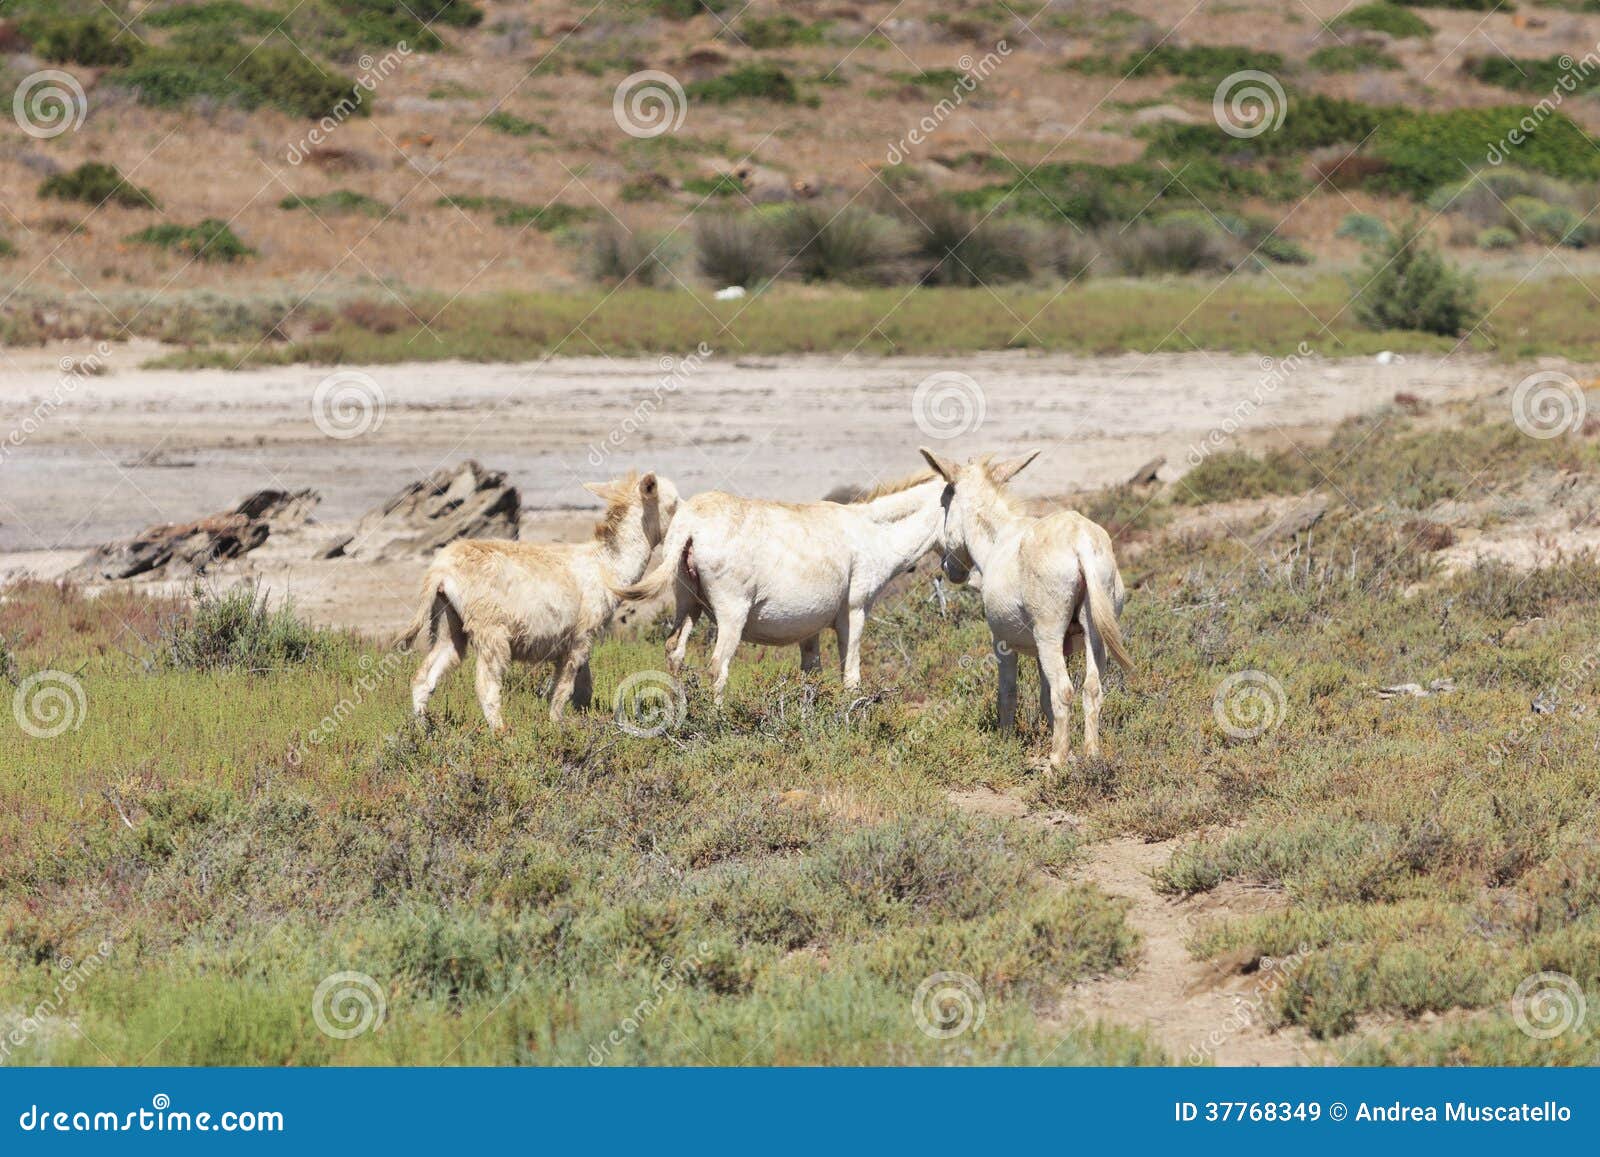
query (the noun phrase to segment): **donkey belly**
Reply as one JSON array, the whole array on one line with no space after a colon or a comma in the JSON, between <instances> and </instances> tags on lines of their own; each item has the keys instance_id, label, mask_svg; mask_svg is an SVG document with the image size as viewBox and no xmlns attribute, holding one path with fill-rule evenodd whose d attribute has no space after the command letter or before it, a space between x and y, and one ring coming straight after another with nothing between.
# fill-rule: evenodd
<instances>
[{"instance_id":1,"label":"donkey belly","mask_svg":"<svg viewBox=\"0 0 1600 1157\"><path fill-rule=\"evenodd\" d=\"M778 592L761 599L752 606L743 634L744 640L765 645L784 645L797 643L835 624L843 597L826 598L795 593Z\"/></svg>"}]
</instances>

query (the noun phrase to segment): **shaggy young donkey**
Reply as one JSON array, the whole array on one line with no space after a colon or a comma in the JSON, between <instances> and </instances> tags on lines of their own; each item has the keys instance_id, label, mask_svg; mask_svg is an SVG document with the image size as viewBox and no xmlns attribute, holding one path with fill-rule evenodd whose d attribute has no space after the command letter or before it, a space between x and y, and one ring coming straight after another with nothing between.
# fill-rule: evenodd
<instances>
[{"instance_id":1,"label":"shaggy young donkey","mask_svg":"<svg viewBox=\"0 0 1600 1157\"><path fill-rule=\"evenodd\" d=\"M1004 733L1015 729L1017 654L1035 655L1039 669L1041 714L1053 724L1050 766L1059 767L1070 757L1070 708L1073 686L1068 670L1068 650L1086 643L1083 697L1085 751L1091 758L1099 755L1099 718L1107 650L1126 669L1133 669L1117 625L1126 595L1106 530L1074 511L1062 510L1035 519L1015 509L1002 487L1036 457L1039 451L996 465L987 457L959 465L922 448L922 455L949 486L944 495L945 513L942 539L945 575L955 582L965 582L974 567L982 574L981 591L999 662L997 704L998 723Z\"/></svg>"},{"instance_id":2,"label":"shaggy young donkey","mask_svg":"<svg viewBox=\"0 0 1600 1157\"><path fill-rule=\"evenodd\" d=\"M652 473L585 487L609 504L591 542L576 544L463 539L442 549L428 569L416 618L397 643L404 647L427 629L431 647L412 682L413 711L421 717L439 680L464 658L469 642L477 647L476 692L486 720L495 732L506 730L501 711L501 683L511 661L555 663L557 678L551 697L550 719L558 721L569 699L587 707L592 688L588 659L592 644L619 604L611 588L639 580L672 520L680 499L671 482Z\"/></svg>"},{"instance_id":3,"label":"shaggy young donkey","mask_svg":"<svg viewBox=\"0 0 1600 1157\"><path fill-rule=\"evenodd\" d=\"M657 567L640 581L616 588L617 597L631 601L651 599L676 583L676 610L673 633L668 640L668 667L675 675L681 668L697 614L707 611L719 627L713 653L715 701L721 702L732 658L741 640L770 645L800 644L803 671L820 667L820 631L832 628L838 639L844 687L859 688L861 635L870 605L894 576L908 570L937 543L941 528L943 480L925 472L877 489L852 503L820 502L796 504L750 499L721 492L707 492L686 500L672 524Z\"/></svg>"}]
</instances>

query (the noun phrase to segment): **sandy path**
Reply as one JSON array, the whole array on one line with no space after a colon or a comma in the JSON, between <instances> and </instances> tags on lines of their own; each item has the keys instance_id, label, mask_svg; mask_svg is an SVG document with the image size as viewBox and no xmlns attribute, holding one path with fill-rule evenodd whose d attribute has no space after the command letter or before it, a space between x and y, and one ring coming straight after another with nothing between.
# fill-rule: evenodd
<instances>
[{"instance_id":1,"label":"sandy path","mask_svg":"<svg viewBox=\"0 0 1600 1157\"><path fill-rule=\"evenodd\" d=\"M1047 453L1018 481L1023 493L1048 494L1118 481L1158 454L1168 458L1167 478L1187 468L1192 448L1220 429L1235 431L1219 445L1252 445L1281 436L1316 437L1346 416L1373 408L1403 390L1429 401L1478 394L1516 380L1507 368L1476 360L1413 357L1397 364L1306 358L1269 375L1257 357L1198 354L1091 358L999 352L958 358L717 357L669 377L660 359L561 358L536 365L438 363L338 369L299 366L246 371L152 371L135 368L156 346L113 346L103 374L63 379L58 361L82 349L7 351L0 374L0 573L59 574L89 547L155 523L186 521L228 507L255 489L315 487L324 497L315 517L325 535L435 468L470 457L508 473L523 495L525 538L568 538L584 534L596 502L578 484L642 467L665 472L688 494L713 487L791 500L815 499L839 483L897 476L921 467L916 445L933 444L954 455L1042 446ZM420 564L313 563L284 542L223 574L255 574L319 621L385 631L406 621ZM319 427L312 414L319 387L329 381L359 402ZM932 377L945 392L940 403L918 402L918 386Z\"/></svg>"},{"instance_id":2,"label":"sandy path","mask_svg":"<svg viewBox=\"0 0 1600 1157\"><path fill-rule=\"evenodd\" d=\"M1134 839L1116 839L1089 845L1074 877L1128 902L1127 921L1141 936L1139 963L1125 973L1110 974L1077 985L1065 996L1054 1020L1064 1025L1095 1020L1144 1030L1160 1043L1175 1063L1233 1066L1283 1066L1328 1063L1328 1050L1296 1027L1270 1032L1264 1023L1274 994L1295 962L1268 963L1242 959L1195 960L1185 946L1202 925L1269 909L1282 901L1272 892L1225 886L1206 895L1177 900L1162 896L1152 888L1150 873L1168 860L1177 842L1149 843ZM981 788L973 791L948 793L952 803L966 812L1036 823L1072 822L1068 816L1031 814L1018 798Z\"/></svg>"}]
</instances>

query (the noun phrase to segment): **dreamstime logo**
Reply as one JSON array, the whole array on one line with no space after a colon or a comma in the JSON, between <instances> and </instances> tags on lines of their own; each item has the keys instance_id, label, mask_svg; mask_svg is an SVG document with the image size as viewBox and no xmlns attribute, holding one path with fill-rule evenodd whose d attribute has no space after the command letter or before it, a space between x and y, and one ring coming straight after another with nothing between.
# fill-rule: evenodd
<instances>
[{"instance_id":1,"label":"dreamstime logo","mask_svg":"<svg viewBox=\"0 0 1600 1157\"><path fill-rule=\"evenodd\" d=\"M1543 440L1553 438L1582 427L1586 416L1586 398L1583 390L1573 377L1558 371L1543 371L1524 377L1514 389L1511 400L1513 421L1519 430L1531 437Z\"/></svg>"},{"instance_id":2,"label":"dreamstime logo","mask_svg":"<svg viewBox=\"0 0 1600 1157\"><path fill-rule=\"evenodd\" d=\"M25 677L16 688L12 705L14 717L23 731L36 738L51 739L81 727L86 715L86 696L83 686L74 676L58 670L45 669Z\"/></svg>"},{"instance_id":3,"label":"dreamstime logo","mask_svg":"<svg viewBox=\"0 0 1600 1157\"><path fill-rule=\"evenodd\" d=\"M1231 137L1250 139L1282 127L1287 111L1287 99L1282 85L1271 74L1257 70L1242 70L1225 77L1216 88L1213 101L1213 116L1219 127Z\"/></svg>"},{"instance_id":4,"label":"dreamstime logo","mask_svg":"<svg viewBox=\"0 0 1600 1157\"><path fill-rule=\"evenodd\" d=\"M313 393L311 408L314 423L326 436L341 440L354 438L380 429L386 412L386 398L380 386L370 375L355 370L340 370L323 378L317 385Z\"/></svg>"},{"instance_id":5,"label":"dreamstime logo","mask_svg":"<svg viewBox=\"0 0 1600 1157\"><path fill-rule=\"evenodd\" d=\"M17 124L28 135L38 139L50 139L81 127L87 115L87 99L83 87L71 74L57 70L45 70L26 77L16 90L13 102L13 113Z\"/></svg>"},{"instance_id":6,"label":"dreamstime logo","mask_svg":"<svg viewBox=\"0 0 1600 1157\"><path fill-rule=\"evenodd\" d=\"M933 1039L949 1039L980 1028L985 1021L986 1005L981 986L975 978L962 972L941 971L930 975L919 984L912 998L912 1013L919 1029Z\"/></svg>"},{"instance_id":7,"label":"dreamstime logo","mask_svg":"<svg viewBox=\"0 0 1600 1157\"><path fill-rule=\"evenodd\" d=\"M619 684L613 701L614 717L619 727L628 734L640 738L658 737L682 723L686 715L687 705L682 687L668 675L660 671L648 670L630 675Z\"/></svg>"},{"instance_id":8,"label":"dreamstime logo","mask_svg":"<svg viewBox=\"0 0 1600 1157\"><path fill-rule=\"evenodd\" d=\"M1518 1028L1529 1037L1540 1040L1550 1040L1583 1024L1587 1013L1586 999L1580 984L1572 976L1556 971L1542 971L1526 977L1516 988L1511 1003L1513 1018Z\"/></svg>"},{"instance_id":9,"label":"dreamstime logo","mask_svg":"<svg viewBox=\"0 0 1600 1157\"><path fill-rule=\"evenodd\" d=\"M1253 739L1277 728L1282 721L1286 711L1286 695L1282 684L1268 673L1257 670L1245 670L1227 676L1216 688L1213 699L1213 714L1218 727L1229 737L1244 740Z\"/></svg>"},{"instance_id":10,"label":"dreamstime logo","mask_svg":"<svg viewBox=\"0 0 1600 1157\"><path fill-rule=\"evenodd\" d=\"M983 423L986 411L986 398L977 381L967 374L955 371L939 371L923 379L916 388L912 402L913 416L918 428L932 438L948 439L975 432Z\"/></svg>"},{"instance_id":11,"label":"dreamstime logo","mask_svg":"<svg viewBox=\"0 0 1600 1157\"><path fill-rule=\"evenodd\" d=\"M715 351L706 343L701 341L693 354L681 359L665 356L658 362L663 376L658 379L649 396L642 398L623 421L611 429L606 436L589 446L588 460L591 466L600 467L610 455L614 447L619 447L647 424L664 401L664 394L676 393Z\"/></svg>"},{"instance_id":12,"label":"dreamstime logo","mask_svg":"<svg viewBox=\"0 0 1600 1157\"><path fill-rule=\"evenodd\" d=\"M408 42L401 39L393 50L376 60L369 54L362 54L357 62L362 71L348 94L341 97L301 140L292 144L285 154L286 162L298 166L332 135L351 116L357 115L366 102L366 94L374 93L379 84L394 73L411 52Z\"/></svg>"},{"instance_id":13,"label":"dreamstime logo","mask_svg":"<svg viewBox=\"0 0 1600 1157\"><path fill-rule=\"evenodd\" d=\"M642 70L627 77L615 88L613 100L613 116L618 126L626 133L637 138L646 139L676 131L682 125L687 113L687 98L684 88L674 76L660 70Z\"/></svg>"},{"instance_id":14,"label":"dreamstime logo","mask_svg":"<svg viewBox=\"0 0 1600 1157\"><path fill-rule=\"evenodd\" d=\"M327 976L315 989L312 1000L312 1015L317 1026L324 1034L335 1039L348 1040L383 1027L386 1011L385 992L373 977L360 972L344 971Z\"/></svg>"}]
</instances>

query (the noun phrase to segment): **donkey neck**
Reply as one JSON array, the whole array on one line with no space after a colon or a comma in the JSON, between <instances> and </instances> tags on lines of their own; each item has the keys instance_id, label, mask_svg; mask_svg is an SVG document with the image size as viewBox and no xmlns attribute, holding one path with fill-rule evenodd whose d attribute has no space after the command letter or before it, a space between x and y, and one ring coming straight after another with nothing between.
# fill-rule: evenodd
<instances>
[{"instance_id":1,"label":"donkey neck","mask_svg":"<svg viewBox=\"0 0 1600 1157\"><path fill-rule=\"evenodd\" d=\"M891 557L899 564L917 559L935 546L941 528L943 511L940 501L945 485L942 479L934 479L863 504L859 507L874 528L868 544L870 551Z\"/></svg>"},{"instance_id":2,"label":"donkey neck","mask_svg":"<svg viewBox=\"0 0 1600 1157\"><path fill-rule=\"evenodd\" d=\"M968 553L981 573L994 550L996 543L1008 528L1024 517L1012 510L1002 494L997 491L982 494L968 504L961 529Z\"/></svg>"},{"instance_id":3,"label":"donkey neck","mask_svg":"<svg viewBox=\"0 0 1600 1157\"><path fill-rule=\"evenodd\" d=\"M642 522L642 510L636 507L604 538L597 543L602 557L620 585L627 585L640 581L647 567L654 547L645 534Z\"/></svg>"}]
</instances>

